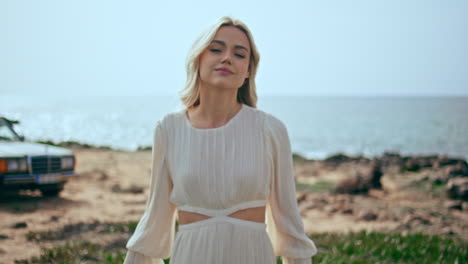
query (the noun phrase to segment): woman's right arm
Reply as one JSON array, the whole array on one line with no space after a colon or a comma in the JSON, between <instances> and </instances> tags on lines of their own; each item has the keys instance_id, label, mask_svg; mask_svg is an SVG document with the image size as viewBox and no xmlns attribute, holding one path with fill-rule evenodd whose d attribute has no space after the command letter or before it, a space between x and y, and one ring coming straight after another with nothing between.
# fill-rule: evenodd
<instances>
[{"instance_id":1,"label":"woman's right arm","mask_svg":"<svg viewBox=\"0 0 468 264\"><path fill-rule=\"evenodd\" d=\"M158 120L154 133L152 156L150 195L146 205L146 209L137 226L135 231L126 244L128 251L125 259L124 264L163 264L163 259L169 258L175 232L174 228L175 226L176 206L169 201L170 195L173 185L167 166L166 157L167 134L163 126L161 121Z\"/></svg>"}]
</instances>

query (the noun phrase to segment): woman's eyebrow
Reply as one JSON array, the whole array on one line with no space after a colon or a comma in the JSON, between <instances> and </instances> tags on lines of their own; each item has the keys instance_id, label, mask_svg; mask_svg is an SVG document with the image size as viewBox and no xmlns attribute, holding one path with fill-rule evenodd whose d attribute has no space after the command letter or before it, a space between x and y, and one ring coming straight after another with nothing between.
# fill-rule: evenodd
<instances>
[{"instance_id":1,"label":"woman's eyebrow","mask_svg":"<svg viewBox=\"0 0 468 264\"><path fill-rule=\"evenodd\" d=\"M217 43L221 45L226 46L225 42L220 40L213 40L212 43ZM241 45L235 45L235 48L238 49L243 49L247 51L249 50L245 47Z\"/></svg>"}]
</instances>

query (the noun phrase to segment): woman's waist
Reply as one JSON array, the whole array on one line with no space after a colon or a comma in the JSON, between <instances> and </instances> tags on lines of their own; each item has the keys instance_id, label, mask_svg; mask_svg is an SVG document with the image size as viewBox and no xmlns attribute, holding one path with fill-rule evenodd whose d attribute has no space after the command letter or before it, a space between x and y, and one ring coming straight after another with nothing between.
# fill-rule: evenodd
<instances>
[{"instance_id":1,"label":"woman's waist","mask_svg":"<svg viewBox=\"0 0 468 264\"><path fill-rule=\"evenodd\" d=\"M241 209L227 215L226 216L243 220L255 222L264 223L265 221L265 214L266 206L257 206L259 207L254 207ZM208 219L217 216L212 216L194 212L187 211L182 209L183 210L178 210L178 221L180 225L188 224Z\"/></svg>"}]
</instances>

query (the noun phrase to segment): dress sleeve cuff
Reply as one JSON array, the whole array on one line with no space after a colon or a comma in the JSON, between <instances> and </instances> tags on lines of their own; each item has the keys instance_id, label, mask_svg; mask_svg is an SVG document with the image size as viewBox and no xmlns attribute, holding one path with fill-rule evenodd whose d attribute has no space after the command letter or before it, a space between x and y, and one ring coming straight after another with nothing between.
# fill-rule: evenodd
<instances>
[{"instance_id":1,"label":"dress sleeve cuff","mask_svg":"<svg viewBox=\"0 0 468 264\"><path fill-rule=\"evenodd\" d=\"M300 258L293 258L283 257L282 259L282 263L285 264L312 264L312 259L310 258L304 258L306 259Z\"/></svg>"},{"instance_id":2,"label":"dress sleeve cuff","mask_svg":"<svg viewBox=\"0 0 468 264\"><path fill-rule=\"evenodd\" d=\"M155 258L146 256L140 253L128 250L126 257L123 264L164 264L164 261L160 258Z\"/></svg>"}]
</instances>

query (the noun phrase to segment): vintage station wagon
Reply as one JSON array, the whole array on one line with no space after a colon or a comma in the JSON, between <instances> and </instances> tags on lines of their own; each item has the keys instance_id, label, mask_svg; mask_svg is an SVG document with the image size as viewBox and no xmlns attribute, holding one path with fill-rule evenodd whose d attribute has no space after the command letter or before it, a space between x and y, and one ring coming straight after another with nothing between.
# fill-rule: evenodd
<instances>
[{"instance_id":1,"label":"vintage station wagon","mask_svg":"<svg viewBox=\"0 0 468 264\"><path fill-rule=\"evenodd\" d=\"M0 116L0 192L23 190L40 190L43 196L56 196L62 191L65 184L69 178L77 176L74 171L76 164L76 160L72 151L64 148L31 142L26 141L23 135L19 135L15 130L13 126L19 124L19 121L13 120Z\"/></svg>"}]
</instances>

